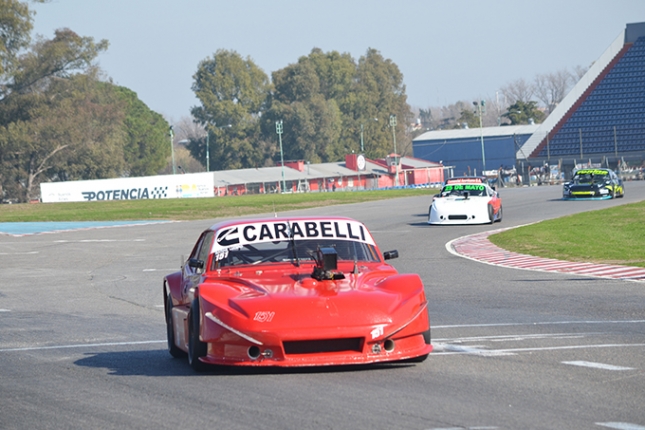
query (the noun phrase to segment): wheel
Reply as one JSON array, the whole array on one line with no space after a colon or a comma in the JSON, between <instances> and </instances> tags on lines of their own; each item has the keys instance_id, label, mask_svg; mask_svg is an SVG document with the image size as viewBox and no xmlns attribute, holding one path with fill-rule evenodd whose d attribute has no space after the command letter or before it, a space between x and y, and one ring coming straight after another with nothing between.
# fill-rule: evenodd
<instances>
[{"instance_id":1,"label":"wheel","mask_svg":"<svg viewBox=\"0 0 645 430\"><path fill-rule=\"evenodd\" d=\"M493 224L494 222L494 210L491 204L488 206L489 224Z\"/></svg>"},{"instance_id":2,"label":"wheel","mask_svg":"<svg viewBox=\"0 0 645 430\"><path fill-rule=\"evenodd\" d=\"M428 223L432 222L431 221L432 210L432 206L429 207L428 216Z\"/></svg>"},{"instance_id":3,"label":"wheel","mask_svg":"<svg viewBox=\"0 0 645 430\"><path fill-rule=\"evenodd\" d=\"M199 337L200 325L200 316L199 299L195 298L192 303L190 312L189 312L188 357L189 365L196 371L200 372L207 369L208 365L199 360L200 357L205 357L207 353L207 344L201 341Z\"/></svg>"},{"instance_id":4,"label":"wheel","mask_svg":"<svg viewBox=\"0 0 645 430\"><path fill-rule=\"evenodd\" d=\"M166 297L165 310L166 316L167 334L168 350L171 356L175 358L185 357L186 353L182 350L176 346L175 342L174 327L173 329L172 310L173 308L172 299L169 292Z\"/></svg>"},{"instance_id":5,"label":"wheel","mask_svg":"<svg viewBox=\"0 0 645 430\"><path fill-rule=\"evenodd\" d=\"M503 211L502 206L500 206L498 214L498 217L497 222L501 222L502 220L503 215Z\"/></svg>"},{"instance_id":6,"label":"wheel","mask_svg":"<svg viewBox=\"0 0 645 430\"><path fill-rule=\"evenodd\" d=\"M616 198L616 187L614 186L611 191L611 198L614 199Z\"/></svg>"}]
</instances>

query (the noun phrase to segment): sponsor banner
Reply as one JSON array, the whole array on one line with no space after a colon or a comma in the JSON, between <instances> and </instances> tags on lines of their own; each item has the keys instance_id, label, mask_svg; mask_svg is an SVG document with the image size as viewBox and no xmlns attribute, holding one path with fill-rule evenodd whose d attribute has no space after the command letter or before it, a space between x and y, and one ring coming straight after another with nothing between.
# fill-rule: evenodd
<instances>
[{"instance_id":1,"label":"sponsor banner","mask_svg":"<svg viewBox=\"0 0 645 430\"><path fill-rule=\"evenodd\" d=\"M466 178L451 178L446 180L446 184L471 183L481 183L483 182L481 178L477 177L468 177ZM496 172L498 171L493 171Z\"/></svg>"},{"instance_id":2,"label":"sponsor banner","mask_svg":"<svg viewBox=\"0 0 645 430\"><path fill-rule=\"evenodd\" d=\"M485 185L465 184L463 185L446 185L443 189L442 191L445 192L454 190L463 191L485 191L486 188Z\"/></svg>"},{"instance_id":3,"label":"sponsor banner","mask_svg":"<svg viewBox=\"0 0 645 430\"><path fill-rule=\"evenodd\" d=\"M70 202L120 200L161 199L175 198L214 197L214 173L194 173L196 174L172 175L165 175L145 177L122 178L98 180L41 183L41 198L43 202Z\"/></svg>"},{"instance_id":4,"label":"sponsor banner","mask_svg":"<svg viewBox=\"0 0 645 430\"><path fill-rule=\"evenodd\" d=\"M604 176L609 174L610 173L606 170L596 169L580 169L575 172L575 175L595 175Z\"/></svg>"},{"instance_id":5,"label":"sponsor banner","mask_svg":"<svg viewBox=\"0 0 645 430\"><path fill-rule=\"evenodd\" d=\"M350 220L320 219L318 220L273 221L254 223L247 223L226 227L216 232L216 239L213 243L211 252L218 252L225 249L257 243L290 240L332 239L363 242L375 246L375 241L362 223Z\"/></svg>"}]
</instances>

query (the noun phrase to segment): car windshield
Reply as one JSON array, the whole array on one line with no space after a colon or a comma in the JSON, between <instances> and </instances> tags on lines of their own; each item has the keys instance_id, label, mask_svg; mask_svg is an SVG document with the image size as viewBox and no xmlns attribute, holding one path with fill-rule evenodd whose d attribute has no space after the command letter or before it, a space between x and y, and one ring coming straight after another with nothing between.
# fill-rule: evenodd
<instances>
[{"instance_id":1,"label":"car windshield","mask_svg":"<svg viewBox=\"0 0 645 430\"><path fill-rule=\"evenodd\" d=\"M487 196L486 186L481 184L454 184L452 185L445 185L441 192L441 197L452 196L463 196L466 191L469 196Z\"/></svg>"},{"instance_id":2,"label":"car windshield","mask_svg":"<svg viewBox=\"0 0 645 430\"><path fill-rule=\"evenodd\" d=\"M307 262L313 263L318 249L332 247L336 249L338 260L376 262L380 261L374 246L369 244L357 241L346 241L335 239L308 239L304 240L283 240L248 244L231 247L214 255L212 269L238 265L255 265L279 262L292 262L296 263Z\"/></svg>"},{"instance_id":3,"label":"car windshield","mask_svg":"<svg viewBox=\"0 0 645 430\"><path fill-rule=\"evenodd\" d=\"M576 184L602 184L609 179L609 175L605 171L600 171L600 173L588 172L579 172L574 175L573 182Z\"/></svg>"}]
</instances>

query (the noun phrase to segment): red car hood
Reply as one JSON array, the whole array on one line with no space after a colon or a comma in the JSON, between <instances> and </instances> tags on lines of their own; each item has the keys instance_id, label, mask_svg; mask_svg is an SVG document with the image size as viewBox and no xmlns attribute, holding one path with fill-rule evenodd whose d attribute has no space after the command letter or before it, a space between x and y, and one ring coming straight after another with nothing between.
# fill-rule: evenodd
<instances>
[{"instance_id":1,"label":"red car hood","mask_svg":"<svg viewBox=\"0 0 645 430\"><path fill-rule=\"evenodd\" d=\"M387 326L401 324L426 306L421 280L414 274L398 275L393 269L365 271L357 274L344 272L344 279L326 280L320 281L312 278L308 267L296 272L285 273L283 269L246 272L230 272L232 276L211 278L199 286L203 312L209 312L226 324L248 333L279 332L284 338L290 331L296 336L304 330L311 332L319 332L321 336L333 330L372 327L376 325ZM402 314L401 321L396 321L398 313Z\"/></svg>"}]
</instances>

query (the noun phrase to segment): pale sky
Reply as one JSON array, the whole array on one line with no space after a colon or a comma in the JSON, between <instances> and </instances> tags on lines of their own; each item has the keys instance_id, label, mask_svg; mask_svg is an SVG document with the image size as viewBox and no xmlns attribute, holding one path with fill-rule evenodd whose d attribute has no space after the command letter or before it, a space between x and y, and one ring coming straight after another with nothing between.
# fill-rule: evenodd
<instances>
[{"instance_id":1,"label":"pale sky","mask_svg":"<svg viewBox=\"0 0 645 430\"><path fill-rule=\"evenodd\" d=\"M251 59L268 75L309 54L313 48L350 54L356 61L372 47L397 65L403 74L409 105L423 108L448 105L461 100L493 99L501 87L517 79L533 80L537 74L588 66L597 59L629 23L645 22L645 0L549 0L535 1L513 0L397 0L328 0L318 1L296 0L51 0L44 4L28 4L36 13L33 32L52 39L54 29L66 27L81 35L110 41L109 50L98 57L99 65L116 84L130 88L151 109L161 114L171 123L190 116L190 108L199 104L191 88L199 62L211 57L219 49L233 50Z\"/></svg>"}]
</instances>

